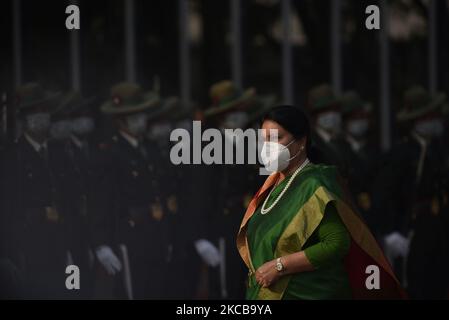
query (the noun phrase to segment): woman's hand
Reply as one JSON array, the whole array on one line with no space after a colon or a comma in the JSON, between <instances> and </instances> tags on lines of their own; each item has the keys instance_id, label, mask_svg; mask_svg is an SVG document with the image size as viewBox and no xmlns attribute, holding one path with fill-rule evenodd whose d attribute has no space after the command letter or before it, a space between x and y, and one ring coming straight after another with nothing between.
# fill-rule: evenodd
<instances>
[{"instance_id":1,"label":"woman's hand","mask_svg":"<svg viewBox=\"0 0 449 320\"><path fill-rule=\"evenodd\" d=\"M280 272L277 271L275 267L276 265L276 260L272 260L272 261L267 262L258 268L255 274L255 277L258 284L265 288L270 286L274 284L280 277L281 276Z\"/></svg>"}]
</instances>

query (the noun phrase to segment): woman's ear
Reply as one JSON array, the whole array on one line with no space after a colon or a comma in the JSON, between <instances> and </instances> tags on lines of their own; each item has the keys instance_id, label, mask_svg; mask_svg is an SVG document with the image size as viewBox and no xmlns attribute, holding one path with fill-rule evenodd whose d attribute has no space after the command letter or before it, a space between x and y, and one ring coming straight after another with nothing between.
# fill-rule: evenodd
<instances>
[{"instance_id":1,"label":"woman's ear","mask_svg":"<svg viewBox=\"0 0 449 320\"><path fill-rule=\"evenodd\" d=\"M306 148L307 142L307 137L304 137L299 140L300 142L300 150L302 151Z\"/></svg>"}]
</instances>

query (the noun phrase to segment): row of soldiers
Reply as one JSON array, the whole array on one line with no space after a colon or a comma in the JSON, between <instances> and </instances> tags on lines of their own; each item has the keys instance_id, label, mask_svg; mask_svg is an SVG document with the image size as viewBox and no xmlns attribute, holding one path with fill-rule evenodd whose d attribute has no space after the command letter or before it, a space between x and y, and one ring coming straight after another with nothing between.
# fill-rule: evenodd
<instances>
[{"instance_id":1,"label":"row of soldiers","mask_svg":"<svg viewBox=\"0 0 449 320\"><path fill-rule=\"evenodd\" d=\"M264 180L255 165L174 165L170 160L170 149L177 141L170 141L170 133L177 127L192 133L192 120L200 120L204 128L220 128L225 142L236 144L223 129L258 128L262 114L277 102L274 96L258 96L253 88L240 91L229 81L221 81L210 88L211 106L205 110L182 105L176 97L161 98L156 90L146 92L137 84L121 83L112 87L109 97L102 104L95 98L86 98L75 92L61 94L49 92L36 83L20 87L13 105L22 126L18 140L2 149L1 196L2 214L1 269L2 295L10 297L59 298L126 298L131 299L156 298L244 298L246 270L236 250L235 239L241 218L252 196ZM420 87L413 87L405 93L403 110L397 117L404 135L387 154L382 153L372 135L374 127L372 107L352 91L338 98L328 85L319 85L309 92L306 108L313 127L310 157L312 162L337 165L355 205L378 238L413 298L440 298L447 293L447 281L444 271L447 266L447 197L448 157L444 142L445 95L433 96ZM71 264L79 266L82 284L79 290L67 290L65 267Z\"/></svg>"},{"instance_id":2,"label":"row of soldiers","mask_svg":"<svg viewBox=\"0 0 449 320\"><path fill-rule=\"evenodd\" d=\"M373 120L372 107L361 99L355 92L347 92L338 98L329 86L325 84L316 87L310 92L308 105L314 128L312 140L314 147L311 155L312 161L337 165L353 202L379 241L399 278L411 297L417 299L438 299L447 298L449 293L449 279L447 272L449 265L449 205L448 200L449 184L449 149L447 145L448 133L448 106L445 94L439 93L433 95L420 86L413 86L404 93L403 104L399 107L394 120L397 131L397 138L388 152L383 152L372 138Z\"/></svg>"},{"instance_id":3,"label":"row of soldiers","mask_svg":"<svg viewBox=\"0 0 449 320\"><path fill-rule=\"evenodd\" d=\"M192 133L192 120L200 120L205 124L222 128L249 126L261 113L260 104L253 89L240 93L231 82L225 81L211 87L212 106L206 112L184 107L176 97L162 99L156 90L145 92L138 84L120 83L112 87L110 95L104 103L98 103L98 99L84 97L77 92L53 93L34 82L18 88L13 106L17 113L19 132L17 140L2 149L1 196L1 292L4 297L80 299L94 298L160 299L165 298L243 298L246 272L237 254L234 242L240 219L251 196L255 192L257 175L241 166L173 165L170 159L170 132L177 127ZM67 265L76 265L80 272L80 287L71 290L67 284ZM252 117L242 111L231 114L233 109L253 107Z\"/></svg>"}]
</instances>

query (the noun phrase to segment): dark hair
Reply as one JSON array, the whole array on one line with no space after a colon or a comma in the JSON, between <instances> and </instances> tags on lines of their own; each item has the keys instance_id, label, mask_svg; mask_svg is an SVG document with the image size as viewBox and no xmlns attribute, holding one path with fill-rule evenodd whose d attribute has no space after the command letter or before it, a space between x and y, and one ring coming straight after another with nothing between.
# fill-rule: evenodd
<instances>
[{"instance_id":1,"label":"dark hair","mask_svg":"<svg viewBox=\"0 0 449 320\"><path fill-rule=\"evenodd\" d=\"M295 139L301 139L305 137L307 138L307 143L306 147L308 153L310 150L311 142L310 135L310 123L308 118L304 111L297 107L289 105L282 105L271 108L265 115L262 120L262 123L267 120L274 121L280 125L290 133L292 134Z\"/></svg>"}]
</instances>

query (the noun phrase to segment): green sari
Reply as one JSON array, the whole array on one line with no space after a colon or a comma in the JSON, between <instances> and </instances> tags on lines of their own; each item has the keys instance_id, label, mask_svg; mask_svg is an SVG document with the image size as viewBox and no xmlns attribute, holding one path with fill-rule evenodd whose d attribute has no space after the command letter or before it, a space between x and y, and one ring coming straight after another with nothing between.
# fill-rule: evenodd
<instances>
[{"instance_id":1,"label":"green sari","mask_svg":"<svg viewBox=\"0 0 449 320\"><path fill-rule=\"evenodd\" d=\"M248 224L247 237L253 265L255 270L266 262L277 258L276 247L279 239L297 214L322 185L325 180L328 189L339 191L337 186L331 184L335 181L334 177L322 178L323 177L335 174L332 168L322 166L310 165L301 171L277 205L266 215L261 214L261 204L257 209ZM298 273L291 276L287 287L283 293L282 299L351 299L351 290L347 273L344 266L343 259L337 259L311 272ZM287 245L297 252L305 250L306 256L310 259L307 249L320 242L317 227L301 248L296 237L304 231L297 230ZM260 287L256 282L254 274L250 274L248 281L246 299L257 299L260 292ZM322 223L329 219L332 224L340 223L344 229L344 225L339 219L338 214L333 206L327 206L325 210L327 217L323 217ZM289 177L286 177L272 192L267 202L267 206L271 205L288 183ZM300 236L307 237L304 233ZM350 240L348 235L348 245Z\"/></svg>"},{"instance_id":2,"label":"green sari","mask_svg":"<svg viewBox=\"0 0 449 320\"><path fill-rule=\"evenodd\" d=\"M247 299L344 299L348 298L361 299L404 299L406 295L375 239L342 190L335 167L330 166L309 164L296 177L281 199L272 210L265 215L260 214L260 207L279 177L279 172L269 176L249 204L241 223L236 241L240 256L250 270ZM257 284L253 275L259 266L271 260L301 251L302 249L316 270L290 275L285 275L269 287L263 288ZM344 231L350 249L327 251L342 254L325 266L322 254L320 264L316 268L317 259L318 247L324 248L325 241L319 241L325 224L328 219L340 230ZM366 270L374 265L379 267L380 290L372 290L366 286L367 275ZM274 189L268 201L268 205L272 203L287 182L288 178ZM327 240L328 244L338 243ZM311 253L315 252L315 258Z\"/></svg>"}]
</instances>

